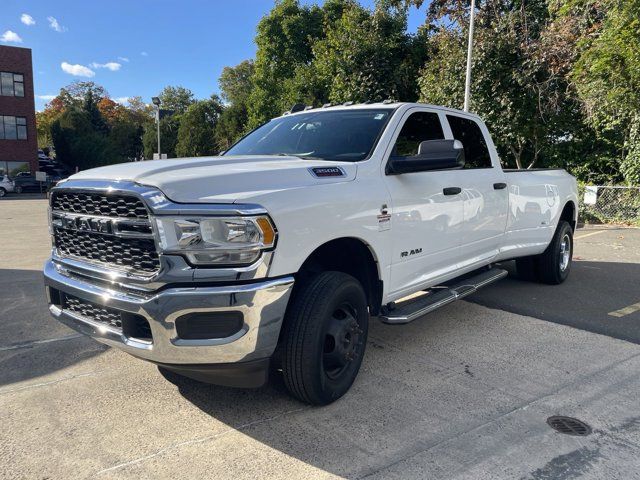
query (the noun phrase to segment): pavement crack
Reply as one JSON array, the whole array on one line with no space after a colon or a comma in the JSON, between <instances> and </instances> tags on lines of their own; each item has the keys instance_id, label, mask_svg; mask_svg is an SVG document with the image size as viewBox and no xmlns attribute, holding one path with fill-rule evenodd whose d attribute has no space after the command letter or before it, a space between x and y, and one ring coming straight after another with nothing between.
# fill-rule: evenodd
<instances>
[{"instance_id":1,"label":"pavement crack","mask_svg":"<svg viewBox=\"0 0 640 480\"><path fill-rule=\"evenodd\" d=\"M72 334L62 337L54 338L21 343L16 344L3 347L0 347L0 352L21 349L26 348L30 348L34 346L68 340L84 337L84 335L80 334Z\"/></svg>"},{"instance_id":2,"label":"pavement crack","mask_svg":"<svg viewBox=\"0 0 640 480\"><path fill-rule=\"evenodd\" d=\"M59 383L75 379L93 376L102 372L98 371L97 371L80 374L72 375L45 382L30 384L15 388L11 389L0 389L0 395L3 395L36 388L53 385Z\"/></svg>"},{"instance_id":3,"label":"pavement crack","mask_svg":"<svg viewBox=\"0 0 640 480\"><path fill-rule=\"evenodd\" d=\"M229 434L240 432L250 428L254 426L270 422L281 418L290 415L310 409L312 407L304 407L296 409L289 410L273 416L246 423L235 427L231 427L218 433L175 443L168 445L150 454L145 455L126 462L121 463L105 469L101 470L95 474L96 476L111 472L141 463L148 460L161 456L167 452L187 446L206 442L218 439Z\"/></svg>"}]
</instances>

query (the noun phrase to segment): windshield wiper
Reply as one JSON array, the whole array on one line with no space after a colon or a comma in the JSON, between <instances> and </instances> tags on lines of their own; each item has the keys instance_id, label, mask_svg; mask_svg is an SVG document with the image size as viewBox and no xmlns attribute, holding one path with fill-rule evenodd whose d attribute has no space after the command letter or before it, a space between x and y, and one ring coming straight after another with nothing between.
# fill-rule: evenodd
<instances>
[{"instance_id":1,"label":"windshield wiper","mask_svg":"<svg viewBox=\"0 0 640 480\"><path fill-rule=\"evenodd\" d=\"M281 156L291 156L296 157L301 159L316 160L325 160L323 158L308 155L289 153L276 153L272 155Z\"/></svg>"}]
</instances>

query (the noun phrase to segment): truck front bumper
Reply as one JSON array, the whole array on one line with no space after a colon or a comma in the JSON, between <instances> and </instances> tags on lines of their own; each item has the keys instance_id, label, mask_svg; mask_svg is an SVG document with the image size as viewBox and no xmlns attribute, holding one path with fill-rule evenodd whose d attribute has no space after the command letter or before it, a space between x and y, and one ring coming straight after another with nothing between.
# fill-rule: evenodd
<instances>
[{"instance_id":1,"label":"truck front bumper","mask_svg":"<svg viewBox=\"0 0 640 480\"><path fill-rule=\"evenodd\" d=\"M103 343L120 349L132 355L164 366L181 374L202 380L210 379L206 373L220 371L223 379L216 382L216 375L211 376L210 382L236 386L259 386L261 375L266 379L266 372L256 373L268 367L268 360L275 350L287 304L294 282L293 277L263 280L259 282L219 286L175 287L152 293L131 292L110 289L108 283L96 283L70 273L50 259L43 268L50 313L64 324ZM189 315L199 314L202 319L228 313L241 319L241 327L231 335L220 338L180 338L175 321ZM252 381L234 380L234 370L254 377ZM136 330L127 329L127 321L137 322Z\"/></svg>"}]
</instances>

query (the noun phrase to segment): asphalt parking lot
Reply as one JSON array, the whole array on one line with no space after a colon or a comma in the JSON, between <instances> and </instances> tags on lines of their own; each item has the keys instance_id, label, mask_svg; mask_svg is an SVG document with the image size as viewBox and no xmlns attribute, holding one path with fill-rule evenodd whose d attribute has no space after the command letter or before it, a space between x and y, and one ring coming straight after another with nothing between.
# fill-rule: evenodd
<instances>
[{"instance_id":1,"label":"asphalt parking lot","mask_svg":"<svg viewBox=\"0 0 640 480\"><path fill-rule=\"evenodd\" d=\"M448 306L406 326L389 326L373 321L364 367L350 394L328 407L314 409L289 398L278 380L260 390L237 390L206 385L172 376L163 377L155 367L77 335L48 316L40 272L49 250L45 200L8 198L0 201L0 434L0 478L55 479L80 478L247 478L504 479L640 478L640 229L581 229L576 234L576 260L570 280L557 288L532 284L510 277L463 301ZM594 429L590 436L576 437L557 433L545 423L551 415L568 415L585 421Z\"/></svg>"}]
</instances>

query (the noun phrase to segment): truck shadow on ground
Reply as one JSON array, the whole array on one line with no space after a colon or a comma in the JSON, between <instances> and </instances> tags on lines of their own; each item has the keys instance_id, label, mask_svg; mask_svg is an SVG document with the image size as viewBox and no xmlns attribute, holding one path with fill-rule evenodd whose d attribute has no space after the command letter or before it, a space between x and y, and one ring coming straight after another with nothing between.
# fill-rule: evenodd
<instances>
[{"instance_id":1,"label":"truck shadow on ground","mask_svg":"<svg viewBox=\"0 0 640 480\"><path fill-rule=\"evenodd\" d=\"M571 273L566 282L559 286L538 284L520 279L516 273L515 262L507 262L501 265L510 272L508 278L487 287L468 297L467 300L488 307L533 317L640 344L640 311L635 311L623 316L613 316L608 314L640 302L640 264L574 260Z\"/></svg>"},{"instance_id":2,"label":"truck shadow on ground","mask_svg":"<svg viewBox=\"0 0 640 480\"><path fill-rule=\"evenodd\" d=\"M0 269L0 386L48 375L100 354L108 348L86 337L79 337L71 330L60 324L49 315L43 284L42 272L33 270Z\"/></svg>"}]
</instances>

